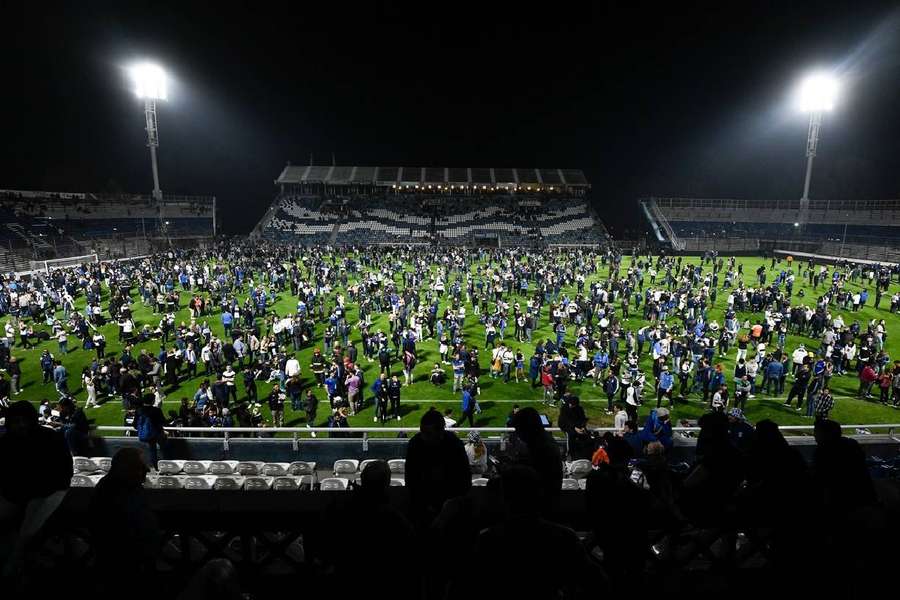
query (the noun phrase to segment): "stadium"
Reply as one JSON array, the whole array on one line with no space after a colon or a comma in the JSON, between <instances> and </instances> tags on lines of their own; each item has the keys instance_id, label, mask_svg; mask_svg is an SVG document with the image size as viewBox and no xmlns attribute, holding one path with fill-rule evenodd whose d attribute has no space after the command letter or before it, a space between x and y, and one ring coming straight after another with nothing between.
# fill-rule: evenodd
<instances>
[{"instance_id":1,"label":"stadium","mask_svg":"<svg viewBox=\"0 0 900 600\"><path fill-rule=\"evenodd\" d=\"M452 162L395 160L391 148L358 161L266 164L262 200L232 199L224 172L187 193L164 193L162 183L184 191L187 169L165 158L165 112L186 88L155 63L141 62L127 70L131 115L144 125L153 191L24 186L13 175L0 191L0 559L11 597L69 590L72 581L94 596L281 597L286 594L444 598L506 594L528 597L576 598L643 591L646 585L682 594L792 592L853 596L880 589L900 522L900 199L825 199L816 192L814 159L851 78L816 72L799 87L807 138L801 198L752 196L735 186L732 197L654 195L652 185L611 210L609 178L595 178L584 160L517 168L518 152L478 148Z\"/></svg>"}]
</instances>

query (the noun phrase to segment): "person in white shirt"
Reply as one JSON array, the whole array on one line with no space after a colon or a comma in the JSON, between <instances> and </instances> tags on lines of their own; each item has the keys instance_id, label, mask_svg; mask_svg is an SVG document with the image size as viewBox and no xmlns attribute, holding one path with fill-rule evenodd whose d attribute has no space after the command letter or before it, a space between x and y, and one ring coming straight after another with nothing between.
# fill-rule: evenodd
<instances>
[{"instance_id":1,"label":"person in white shirt","mask_svg":"<svg viewBox=\"0 0 900 600\"><path fill-rule=\"evenodd\" d=\"M285 374L287 378L295 377L300 375L301 369L299 361L297 360L295 356L293 356L287 360L285 367Z\"/></svg>"},{"instance_id":2,"label":"person in white shirt","mask_svg":"<svg viewBox=\"0 0 900 600\"><path fill-rule=\"evenodd\" d=\"M624 409L621 405L617 403L614 407L616 411L614 418L614 426L617 434L620 435L624 434L625 430L625 424L629 419L628 413Z\"/></svg>"}]
</instances>

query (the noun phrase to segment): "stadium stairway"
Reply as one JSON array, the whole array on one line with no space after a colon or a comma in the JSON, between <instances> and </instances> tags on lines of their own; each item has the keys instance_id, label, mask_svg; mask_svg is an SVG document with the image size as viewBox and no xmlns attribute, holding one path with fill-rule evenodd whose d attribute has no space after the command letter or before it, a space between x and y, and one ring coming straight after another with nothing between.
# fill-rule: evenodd
<instances>
[{"instance_id":1,"label":"stadium stairway","mask_svg":"<svg viewBox=\"0 0 900 600\"><path fill-rule=\"evenodd\" d=\"M342 217L334 225L329 237L328 243L333 246L336 242L339 233L344 220Z\"/></svg>"}]
</instances>

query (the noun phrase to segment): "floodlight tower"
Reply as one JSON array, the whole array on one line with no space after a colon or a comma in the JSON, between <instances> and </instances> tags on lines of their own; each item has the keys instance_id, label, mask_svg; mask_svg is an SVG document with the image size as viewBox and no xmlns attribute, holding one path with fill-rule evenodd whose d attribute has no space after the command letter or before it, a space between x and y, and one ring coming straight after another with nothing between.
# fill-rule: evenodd
<instances>
[{"instance_id":1,"label":"floodlight tower","mask_svg":"<svg viewBox=\"0 0 900 600\"><path fill-rule=\"evenodd\" d=\"M138 98L144 100L144 111L146 122L146 128L150 152L154 186L153 191L153 198L158 201L162 199L162 194L159 183L158 165L156 152L159 145L157 115L156 106L157 100L167 100L167 94L166 75L162 68L152 63L141 63L131 68L131 76L135 86L134 91Z\"/></svg>"},{"instance_id":2,"label":"floodlight tower","mask_svg":"<svg viewBox=\"0 0 900 600\"><path fill-rule=\"evenodd\" d=\"M799 88L798 101L800 110L810 113L806 154L807 158L807 164L803 194L801 198L801 210L804 216L809 204L809 191L813 161L816 153L823 113L833 109L838 91L838 81L832 76L825 73L813 73L803 80Z\"/></svg>"}]
</instances>

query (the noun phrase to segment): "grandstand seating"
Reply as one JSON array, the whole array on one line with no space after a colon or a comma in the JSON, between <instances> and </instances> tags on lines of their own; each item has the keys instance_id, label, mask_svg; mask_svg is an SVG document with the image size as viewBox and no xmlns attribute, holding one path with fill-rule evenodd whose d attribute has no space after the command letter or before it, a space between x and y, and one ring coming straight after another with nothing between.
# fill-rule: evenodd
<instances>
[{"instance_id":1,"label":"grandstand seating","mask_svg":"<svg viewBox=\"0 0 900 600\"><path fill-rule=\"evenodd\" d=\"M755 248L739 242L749 240L767 243L767 247L788 248L822 254L839 253L846 257L890 259L890 248L900 248L900 200L833 201L811 200L807 209L802 208L799 200L744 200L676 198L649 198L642 200L644 212L660 241L670 242L679 250L728 249ZM871 256L873 247L877 247L876 256Z\"/></svg>"},{"instance_id":2,"label":"grandstand seating","mask_svg":"<svg viewBox=\"0 0 900 600\"><path fill-rule=\"evenodd\" d=\"M340 491L349 489L351 484L357 482L368 464L382 459L359 459L343 458L335 461L329 470L321 473L316 470L316 462L305 461L277 462L218 460L159 460L156 472L148 475L144 486L151 489L277 491L298 491L309 490ZM73 460L74 473L71 483L72 487L94 487L110 468L110 457L90 458L75 456ZM565 478L562 483L562 490L584 489L585 480L594 468L589 460L576 460L569 463L562 463ZM391 476L391 485L396 487L405 486L405 458L386 459ZM479 474L473 474L472 486L487 486L488 479Z\"/></svg>"},{"instance_id":3,"label":"grandstand seating","mask_svg":"<svg viewBox=\"0 0 900 600\"><path fill-rule=\"evenodd\" d=\"M580 198L556 194L551 196L491 194L470 196L387 193L374 193L348 196L335 196L284 194L275 200L267 221L259 228L267 239L298 242L308 244L423 243L438 242L457 245L470 243L481 238L496 239L502 245L534 245L540 243L567 243L598 244L608 239L605 231L592 215L585 201Z\"/></svg>"},{"instance_id":4,"label":"grandstand seating","mask_svg":"<svg viewBox=\"0 0 900 600\"><path fill-rule=\"evenodd\" d=\"M102 258L119 257L107 242L115 239L118 252L122 250L121 240L140 238L193 238L208 237L213 234L214 200L206 197L170 196L158 201L148 196L128 194L94 194L7 190L0 190L0 246L5 252L0 258L0 270L24 270L28 260L41 260L96 252Z\"/></svg>"}]
</instances>

